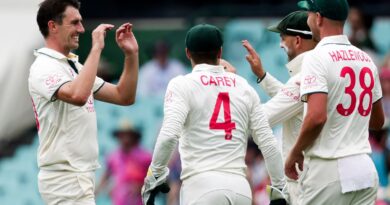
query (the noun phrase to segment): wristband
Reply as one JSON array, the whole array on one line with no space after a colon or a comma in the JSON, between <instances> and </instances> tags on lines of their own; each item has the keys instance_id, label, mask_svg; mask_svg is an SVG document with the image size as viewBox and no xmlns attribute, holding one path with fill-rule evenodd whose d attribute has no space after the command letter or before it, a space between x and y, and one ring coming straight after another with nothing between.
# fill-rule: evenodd
<instances>
[{"instance_id":1,"label":"wristband","mask_svg":"<svg viewBox=\"0 0 390 205\"><path fill-rule=\"evenodd\" d=\"M267 72L265 72L263 76L261 78L257 78L257 82L256 80L257 84L261 83L261 82L266 76Z\"/></svg>"}]
</instances>

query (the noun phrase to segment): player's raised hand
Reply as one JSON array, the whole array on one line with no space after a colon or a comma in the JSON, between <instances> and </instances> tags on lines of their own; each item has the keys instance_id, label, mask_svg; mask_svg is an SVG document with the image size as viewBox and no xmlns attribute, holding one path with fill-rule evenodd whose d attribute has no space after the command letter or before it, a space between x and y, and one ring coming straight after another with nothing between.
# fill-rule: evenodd
<instances>
[{"instance_id":1,"label":"player's raised hand","mask_svg":"<svg viewBox=\"0 0 390 205\"><path fill-rule=\"evenodd\" d=\"M114 27L114 25L108 24L100 24L92 33L92 47L95 48L103 50L102 49L104 48L105 44L104 40L106 35L106 32L110 30Z\"/></svg>"},{"instance_id":2,"label":"player's raised hand","mask_svg":"<svg viewBox=\"0 0 390 205\"><path fill-rule=\"evenodd\" d=\"M250 65L253 72L258 78L262 78L265 74L265 72L262 66L261 60L259 56L248 41L243 39L242 44L244 46L248 53L248 55L246 55L246 58Z\"/></svg>"},{"instance_id":3,"label":"player's raised hand","mask_svg":"<svg viewBox=\"0 0 390 205\"><path fill-rule=\"evenodd\" d=\"M292 149L289 154L289 155L286 160L285 165L285 175L291 179L297 180L299 176L296 166L297 163L298 165L298 169L302 171L303 169L303 165L304 157L302 152L295 152L294 149Z\"/></svg>"},{"instance_id":4,"label":"player's raised hand","mask_svg":"<svg viewBox=\"0 0 390 205\"><path fill-rule=\"evenodd\" d=\"M133 25L129 23L126 23L122 25L116 30L116 41L118 45L126 55L130 55L133 54L138 53L138 44L136 39L132 31L132 29Z\"/></svg>"}]
</instances>

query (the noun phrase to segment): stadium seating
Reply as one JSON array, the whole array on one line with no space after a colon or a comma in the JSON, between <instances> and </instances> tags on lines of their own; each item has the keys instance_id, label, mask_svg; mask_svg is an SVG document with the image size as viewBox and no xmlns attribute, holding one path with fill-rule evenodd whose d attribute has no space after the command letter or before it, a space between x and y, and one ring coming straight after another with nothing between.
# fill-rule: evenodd
<instances>
[{"instance_id":1,"label":"stadium seating","mask_svg":"<svg viewBox=\"0 0 390 205\"><path fill-rule=\"evenodd\" d=\"M390 29L389 18L380 18L375 21L371 30L371 35L374 42L379 51L379 55L382 56L390 52L390 35L384 35L390 33Z\"/></svg>"}]
</instances>

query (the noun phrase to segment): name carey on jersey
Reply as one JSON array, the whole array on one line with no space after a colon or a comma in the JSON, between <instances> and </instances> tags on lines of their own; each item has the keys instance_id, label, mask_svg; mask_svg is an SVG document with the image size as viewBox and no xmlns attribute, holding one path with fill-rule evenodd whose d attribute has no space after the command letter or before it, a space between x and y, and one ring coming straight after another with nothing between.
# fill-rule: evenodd
<instances>
[{"instance_id":1,"label":"name carey on jersey","mask_svg":"<svg viewBox=\"0 0 390 205\"><path fill-rule=\"evenodd\" d=\"M232 87L236 87L236 80L234 77L224 76L217 76L205 75L201 75L200 78L201 83L206 86L213 86L211 85L218 86L223 86Z\"/></svg>"},{"instance_id":2,"label":"name carey on jersey","mask_svg":"<svg viewBox=\"0 0 390 205\"><path fill-rule=\"evenodd\" d=\"M365 52L356 50L334 50L336 51L332 51L328 52L333 61L333 62L342 61L356 61L354 60L365 62L371 62L371 60L367 55Z\"/></svg>"}]
</instances>

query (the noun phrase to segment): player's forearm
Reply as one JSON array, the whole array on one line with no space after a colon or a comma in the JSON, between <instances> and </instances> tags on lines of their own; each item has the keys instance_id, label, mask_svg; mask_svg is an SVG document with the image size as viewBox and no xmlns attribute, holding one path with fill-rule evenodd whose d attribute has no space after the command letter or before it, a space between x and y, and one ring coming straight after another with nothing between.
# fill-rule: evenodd
<instances>
[{"instance_id":1,"label":"player's forearm","mask_svg":"<svg viewBox=\"0 0 390 205\"><path fill-rule=\"evenodd\" d=\"M155 177L157 177L163 174L173 153L177 143L177 139L174 137L170 137L166 135L162 134L160 134L156 143L156 144L153 155L152 162L150 167Z\"/></svg>"},{"instance_id":2,"label":"player's forearm","mask_svg":"<svg viewBox=\"0 0 390 205\"><path fill-rule=\"evenodd\" d=\"M276 139L272 136L273 140L268 142L267 146L261 146L262 153L264 158L266 167L270 176L272 185L280 189L282 189L286 183L285 178L283 164L282 156L277 143Z\"/></svg>"},{"instance_id":3,"label":"player's forearm","mask_svg":"<svg viewBox=\"0 0 390 205\"><path fill-rule=\"evenodd\" d=\"M164 108L164 117L163 124L158 137L153 155L151 166L152 172L158 176L164 172L167 166L173 152L176 147L183 125L187 115L186 107L181 106L181 104L172 104L168 105L166 104Z\"/></svg>"},{"instance_id":4,"label":"player's forearm","mask_svg":"<svg viewBox=\"0 0 390 205\"><path fill-rule=\"evenodd\" d=\"M101 49L93 47L85 63L84 68L80 72L78 76L72 81L63 85L56 94L56 98L65 102L79 106L81 106L85 104L91 94L97 71L97 67L100 59Z\"/></svg>"},{"instance_id":5,"label":"player's forearm","mask_svg":"<svg viewBox=\"0 0 390 205\"><path fill-rule=\"evenodd\" d=\"M283 87L283 83L282 83L271 75L271 74L267 72L266 75L261 82L260 85L265 92L270 96L272 97L276 95L279 90Z\"/></svg>"},{"instance_id":6,"label":"player's forearm","mask_svg":"<svg viewBox=\"0 0 390 205\"><path fill-rule=\"evenodd\" d=\"M93 47L90 52L85 63L83 68L73 82L72 81L73 87L74 95L81 96L82 96L87 100L90 95L91 95L93 84L94 84L97 73L97 68L99 63L101 52L102 50L98 48Z\"/></svg>"},{"instance_id":7,"label":"player's forearm","mask_svg":"<svg viewBox=\"0 0 390 205\"><path fill-rule=\"evenodd\" d=\"M373 130L381 130L383 126L385 119L385 118L382 105L382 101L381 99L373 103L372 112L370 118L369 124L369 128Z\"/></svg>"},{"instance_id":8,"label":"player's forearm","mask_svg":"<svg viewBox=\"0 0 390 205\"><path fill-rule=\"evenodd\" d=\"M117 85L118 94L121 102L124 104L129 105L134 103L136 94L138 77L138 70L139 64L138 57L138 53L134 53L136 54L126 54L124 62L124 68L121 76L119 81Z\"/></svg>"},{"instance_id":9,"label":"player's forearm","mask_svg":"<svg viewBox=\"0 0 390 205\"><path fill-rule=\"evenodd\" d=\"M279 188L283 188L285 183L284 171L283 166L282 156L277 143L276 139L273 134L271 129L269 126L266 116L261 107L257 106L254 111L252 115L253 128L252 135L255 142L258 146L262 153L266 164L269 175L270 175L273 186Z\"/></svg>"}]
</instances>

